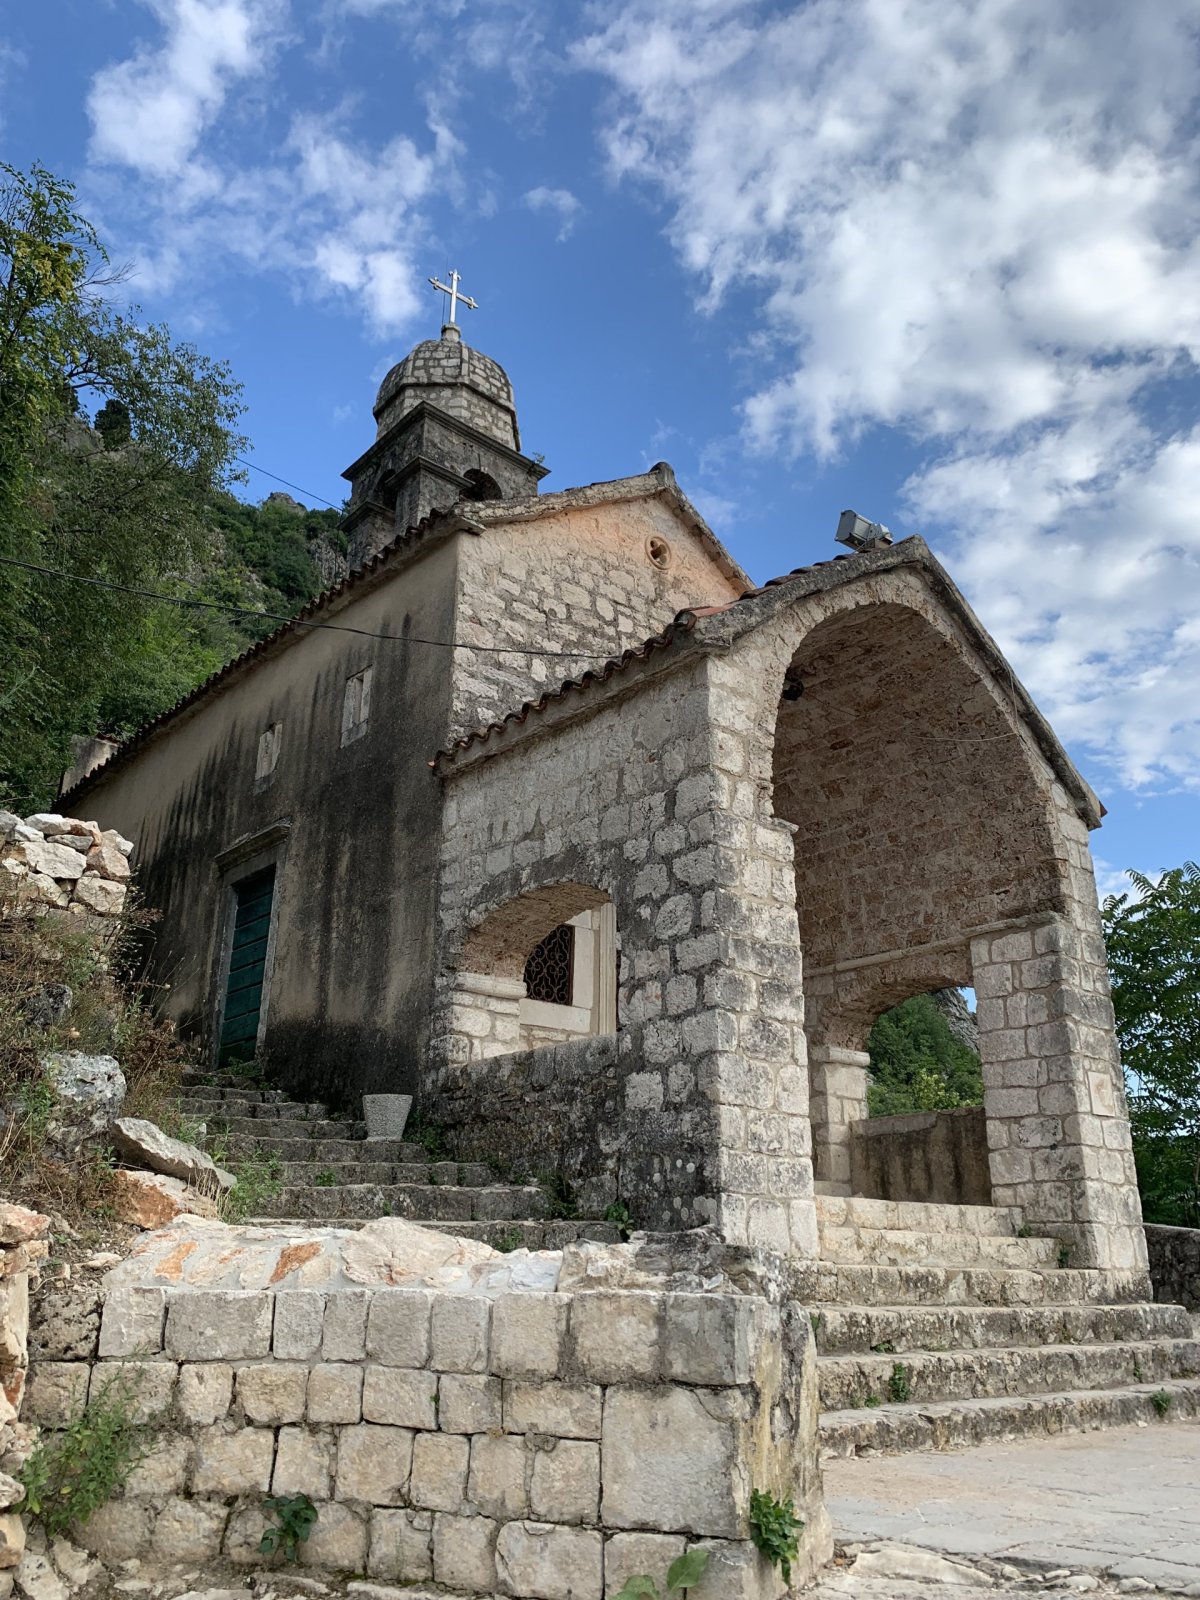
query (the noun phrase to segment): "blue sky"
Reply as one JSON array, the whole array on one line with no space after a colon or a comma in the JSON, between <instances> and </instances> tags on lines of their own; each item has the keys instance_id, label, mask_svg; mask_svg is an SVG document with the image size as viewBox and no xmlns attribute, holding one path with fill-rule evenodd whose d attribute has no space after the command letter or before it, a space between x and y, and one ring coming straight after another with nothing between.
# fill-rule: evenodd
<instances>
[{"instance_id":1,"label":"blue sky","mask_svg":"<svg viewBox=\"0 0 1200 1600\"><path fill-rule=\"evenodd\" d=\"M516 387L524 444L552 467L547 490L633 472L663 458L756 580L832 554L837 513L845 506L929 539L1009 655L1111 812L1094 844L1104 888L1129 864L1150 872L1200 853L1200 430L1196 422L1200 303L1196 97L1200 0L814 0L795 6L742 0L442 0L48 0L6 15L0 53L0 128L6 160L68 175L147 314L230 362L245 388L254 461L322 498L341 500L341 471L370 441L373 390L389 364L441 324L428 276L456 265L481 309L465 313L467 338L506 365ZM274 485L253 473L244 492L258 499Z\"/></svg>"}]
</instances>

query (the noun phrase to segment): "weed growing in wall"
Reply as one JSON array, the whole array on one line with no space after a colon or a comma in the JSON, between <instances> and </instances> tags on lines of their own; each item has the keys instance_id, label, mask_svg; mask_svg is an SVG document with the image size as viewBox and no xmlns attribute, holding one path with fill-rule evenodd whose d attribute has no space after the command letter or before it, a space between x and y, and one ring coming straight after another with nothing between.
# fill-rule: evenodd
<instances>
[{"instance_id":1,"label":"weed growing in wall","mask_svg":"<svg viewBox=\"0 0 1200 1600\"><path fill-rule=\"evenodd\" d=\"M625 1242L630 1238L632 1218L628 1206L621 1202L613 1202L605 1210L603 1219L616 1227L620 1239Z\"/></svg>"},{"instance_id":2,"label":"weed growing in wall","mask_svg":"<svg viewBox=\"0 0 1200 1600\"><path fill-rule=\"evenodd\" d=\"M685 1595L700 1580L708 1564L709 1552L702 1549L692 1549L675 1560L668 1570L665 1590L661 1591L662 1597L676 1594ZM627 1578L620 1591L614 1596L614 1600L639 1600L643 1596L648 1600L660 1600L660 1591L652 1578L644 1573Z\"/></svg>"},{"instance_id":3,"label":"weed growing in wall","mask_svg":"<svg viewBox=\"0 0 1200 1600\"><path fill-rule=\"evenodd\" d=\"M235 1161L229 1160L219 1148L211 1153L216 1164L230 1171L237 1180L235 1187L225 1193L221 1200L221 1213L223 1221L236 1223L260 1212L264 1203L279 1193L283 1186L282 1165L277 1154L273 1152L266 1155L256 1153Z\"/></svg>"},{"instance_id":4,"label":"weed growing in wall","mask_svg":"<svg viewBox=\"0 0 1200 1600\"><path fill-rule=\"evenodd\" d=\"M317 1508L305 1493L291 1496L271 1496L263 1502L263 1516L274 1516L277 1520L267 1526L260 1540L259 1552L269 1556L281 1551L288 1562L298 1561L300 1543L308 1539L318 1516Z\"/></svg>"},{"instance_id":5,"label":"weed growing in wall","mask_svg":"<svg viewBox=\"0 0 1200 1600\"><path fill-rule=\"evenodd\" d=\"M43 1436L17 1476L26 1493L17 1510L40 1521L49 1536L65 1535L83 1523L118 1490L149 1452L151 1438L146 1428L135 1421L136 1384L128 1372L119 1371L105 1381L96 1396L63 1431Z\"/></svg>"},{"instance_id":6,"label":"weed growing in wall","mask_svg":"<svg viewBox=\"0 0 1200 1600\"><path fill-rule=\"evenodd\" d=\"M911 1392L910 1371L903 1363L895 1362L888 1383L888 1391L890 1400L895 1403L905 1403L911 1398Z\"/></svg>"},{"instance_id":7,"label":"weed growing in wall","mask_svg":"<svg viewBox=\"0 0 1200 1600\"><path fill-rule=\"evenodd\" d=\"M1160 1389L1149 1396L1151 1403L1159 1418L1165 1419L1170 1409L1173 1397L1168 1391Z\"/></svg>"},{"instance_id":8,"label":"weed growing in wall","mask_svg":"<svg viewBox=\"0 0 1200 1600\"><path fill-rule=\"evenodd\" d=\"M791 1564L799 1554L798 1537L805 1524L796 1514L792 1498L781 1501L766 1491L754 1490L751 1495L750 1520L751 1537L755 1545L773 1566L778 1566L784 1584L791 1584Z\"/></svg>"}]
</instances>

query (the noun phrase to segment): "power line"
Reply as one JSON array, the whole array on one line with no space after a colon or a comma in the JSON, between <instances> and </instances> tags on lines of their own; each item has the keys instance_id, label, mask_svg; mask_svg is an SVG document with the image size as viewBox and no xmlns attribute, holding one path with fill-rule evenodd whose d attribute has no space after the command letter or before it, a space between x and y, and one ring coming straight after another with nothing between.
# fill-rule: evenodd
<instances>
[{"instance_id":1,"label":"power line","mask_svg":"<svg viewBox=\"0 0 1200 1600\"><path fill-rule=\"evenodd\" d=\"M310 630L339 631L363 637L405 644L418 644L447 649L534 656L560 659L606 661L612 658L612 651L604 653L544 650L512 645L494 646L428 639L413 635L383 633L334 623L305 621L298 617L262 611L194 598L185 598L19 561L12 558L0 557L0 564L47 576L143 598L158 600L185 608L205 609L262 620L272 620Z\"/></svg>"},{"instance_id":2,"label":"power line","mask_svg":"<svg viewBox=\"0 0 1200 1600\"><path fill-rule=\"evenodd\" d=\"M285 485L308 498L317 500L329 508L340 511L341 507L331 502L314 492L303 488L280 476L258 466L252 462L236 456L232 457L236 462Z\"/></svg>"}]
</instances>

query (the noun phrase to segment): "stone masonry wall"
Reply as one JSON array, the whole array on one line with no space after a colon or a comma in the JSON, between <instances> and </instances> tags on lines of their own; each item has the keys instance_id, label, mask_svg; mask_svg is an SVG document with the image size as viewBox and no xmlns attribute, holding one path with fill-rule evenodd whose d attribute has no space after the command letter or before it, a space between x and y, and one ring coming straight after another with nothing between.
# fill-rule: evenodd
<instances>
[{"instance_id":1,"label":"stone masonry wall","mask_svg":"<svg viewBox=\"0 0 1200 1600\"><path fill-rule=\"evenodd\" d=\"M235 1291L114 1289L103 1308L97 1360L43 1360L29 1388L30 1413L46 1427L60 1426L118 1366L134 1376L141 1417L159 1429L153 1453L78 1535L109 1567L130 1559L258 1566L266 1495L307 1493L318 1507L318 1520L300 1555L304 1565L400 1583L435 1583L453 1595L506 1595L518 1600L604 1600L635 1572L650 1571L661 1584L670 1561L691 1544L710 1550L709 1570L694 1600L776 1600L784 1588L747 1538L750 1489L793 1495L808 1524L799 1578L826 1560L831 1547L816 1463L816 1397L808 1319L751 1296L638 1291L508 1292L497 1297L406 1289Z\"/></svg>"},{"instance_id":2,"label":"stone masonry wall","mask_svg":"<svg viewBox=\"0 0 1200 1600\"><path fill-rule=\"evenodd\" d=\"M661 1148L619 1171L619 1194L640 1227L677 1228L715 1220L728 1243L810 1255L816 1252L800 972L790 832L761 810L760 796L745 779L744 730L753 722L748 687L730 661L683 657L677 670L649 679L633 704L600 705L592 716L557 726L510 752L448 772L439 922L443 941L431 1041L430 1097L434 1116L471 1093L481 1124L492 1115L501 1071L496 1057L473 1066L474 1041L463 1031L455 975L473 929L502 908L561 884L588 885L613 901L621 956L615 1085L581 1086L581 1113L600 1120L613 1143L641 1151L648 1117L661 1129ZM553 1093L530 1097L527 1125L530 1155L544 1154L555 1132Z\"/></svg>"},{"instance_id":3,"label":"stone masonry wall","mask_svg":"<svg viewBox=\"0 0 1200 1600\"><path fill-rule=\"evenodd\" d=\"M102 831L95 822L82 821L54 813L39 813L25 819L0 809L0 878L23 900L80 915L116 916L123 910L130 870L128 859L134 845L114 830Z\"/></svg>"},{"instance_id":4,"label":"stone masonry wall","mask_svg":"<svg viewBox=\"0 0 1200 1600\"><path fill-rule=\"evenodd\" d=\"M1145 1229L1149 1260L1149 1267L1155 1300L1161 1303L1184 1305L1191 1312L1200 1312L1200 1229L1148 1224Z\"/></svg>"},{"instance_id":5,"label":"stone masonry wall","mask_svg":"<svg viewBox=\"0 0 1200 1600\"><path fill-rule=\"evenodd\" d=\"M462 650L455 652L454 718L456 734L519 709L523 702L644 642L688 606L724 603L736 597L740 587L719 572L696 538L662 499L649 496L602 505L567 506L531 520L503 524L461 544L458 640L493 647L505 643L586 654L561 658ZM651 562L646 545L655 538L666 542L672 554L664 570Z\"/></svg>"},{"instance_id":6,"label":"stone masonry wall","mask_svg":"<svg viewBox=\"0 0 1200 1600\"><path fill-rule=\"evenodd\" d=\"M19 1564L25 1547L25 1530L20 1516L10 1508L22 1501L25 1490L13 1475L26 1460L37 1437L28 1415L21 1419L29 1365L28 1345L30 1288L48 1251L48 1218L17 1205L0 1201L0 1461L4 1464L0 1474L0 1595L8 1595L12 1586L11 1570Z\"/></svg>"}]
</instances>

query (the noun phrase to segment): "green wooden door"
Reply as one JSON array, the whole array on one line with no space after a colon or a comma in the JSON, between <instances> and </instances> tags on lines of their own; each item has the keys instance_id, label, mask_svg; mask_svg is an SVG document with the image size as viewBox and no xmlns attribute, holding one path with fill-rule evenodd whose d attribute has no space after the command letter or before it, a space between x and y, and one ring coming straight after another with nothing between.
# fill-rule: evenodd
<instances>
[{"instance_id":1,"label":"green wooden door","mask_svg":"<svg viewBox=\"0 0 1200 1600\"><path fill-rule=\"evenodd\" d=\"M276 868L271 866L236 884L234 926L227 978L220 1045L220 1059L253 1059L260 1018Z\"/></svg>"}]
</instances>

